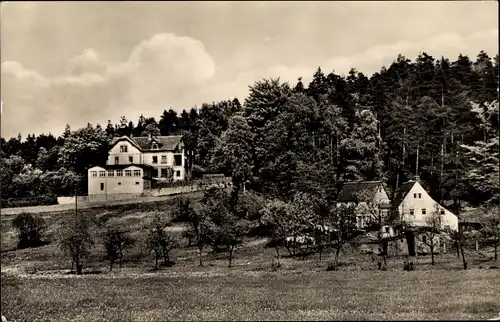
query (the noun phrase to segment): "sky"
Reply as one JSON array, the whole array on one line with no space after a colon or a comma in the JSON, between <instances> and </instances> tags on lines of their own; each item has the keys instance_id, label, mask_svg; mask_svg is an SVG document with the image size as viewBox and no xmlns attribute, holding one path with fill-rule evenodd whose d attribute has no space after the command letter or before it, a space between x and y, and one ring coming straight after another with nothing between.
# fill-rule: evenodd
<instances>
[{"instance_id":1,"label":"sky","mask_svg":"<svg viewBox=\"0 0 500 322\"><path fill-rule=\"evenodd\" d=\"M484 50L492 57L498 53L498 2L494 1L436 1L414 2L408 1L364 2L360 1L222 2L1 2L1 135L7 139L21 133L24 139L28 133L61 135L67 123L74 129L89 123L106 126L108 119L116 124L122 115L135 122L141 114L158 119L165 108L178 111L236 97L242 102L248 94L248 86L263 78L278 77L294 85L300 76L307 85L318 65L327 73L347 74L352 67L369 76L392 63L399 53L413 60L423 51L437 58L444 56L454 61L461 52L474 60L480 50Z\"/></svg>"}]
</instances>

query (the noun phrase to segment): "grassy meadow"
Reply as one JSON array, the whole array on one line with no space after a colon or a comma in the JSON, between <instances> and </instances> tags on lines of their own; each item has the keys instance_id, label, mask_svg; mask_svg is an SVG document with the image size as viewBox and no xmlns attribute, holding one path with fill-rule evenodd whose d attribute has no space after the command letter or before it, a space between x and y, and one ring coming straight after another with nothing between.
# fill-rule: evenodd
<instances>
[{"instance_id":1,"label":"grassy meadow","mask_svg":"<svg viewBox=\"0 0 500 322\"><path fill-rule=\"evenodd\" d=\"M25 321L51 320L56 321L132 320L137 321L170 320L350 320L467 319L480 320L495 317L500 311L500 270L493 268L492 253L486 249L466 251L470 269L461 270L461 261L453 252L436 256L436 266L430 266L430 256L420 256L414 259L416 270L409 272L403 271L403 258L389 258L387 271L377 271L377 261L350 248L342 255L340 271L326 271L329 255L324 256L322 261L314 254L304 259L281 258L281 268L277 270L272 267L276 250L267 247L265 238L248 238L236 254L234 267L228 269L225 254L204 254L204 267L199 267L196 248L183 244L173 251L174 266L153 270L154 262L152 255L145 252L140 241L127 253L123 268L116 268L110 273L99 241L85 264L85 274L81 276L68 274L71 264L69 258L63 255L54 242L37 248L17 250L15 235L11 227L12 216L2 216L1 291L1 312L8 320ZM167 212L173 208L174 200L155 204L83 210L78 215L94 212L102 223L114 223L127 228L136 239L143 239L142 225L154 208ZM73 212L43 214L49 227L47 236L50 241L65 218ZM172 234L180 236L184 225L174 223L170 228Z\"/></svg>"}]
</instances>

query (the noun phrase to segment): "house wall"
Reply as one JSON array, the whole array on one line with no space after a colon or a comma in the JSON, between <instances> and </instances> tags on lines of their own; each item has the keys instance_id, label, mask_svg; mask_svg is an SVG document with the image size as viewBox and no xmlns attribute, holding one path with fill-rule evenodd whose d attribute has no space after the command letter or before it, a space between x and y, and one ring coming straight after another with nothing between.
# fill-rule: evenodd
<instances>
[{"instance_id":1,"label":"house wall","mask_svg":"<svg viewBox=\"0 0 500 322\"><path fill-rule=\"evenodd\" d=\"M115 157L119 157L119 164L130 164L129 157L133 157L133 163L142 164L143 162L142 153L130 142L126 140L123 140L118 142L109 150L108 155L108 159L107 164L111 165L115 164ZM127 146L127 152L120 152L120 146L125 145Z\"/></svg>"},{"instance_id":2,"label":"house wall","mask_svg":"<svg viewBox=\"0 0 500 322\"><path fill-rule=\"evenodd\" d=\"M157 169L157 173L154 174L155 177L161 177L161 169L172 168L173 172L173 181L185 180L185 161L184 148L182 142L179 144L180 148L177 152L167 151L149 152L143 153L138 149L129 141L125 140L121 140L114 145L110 150L108 156L107 164L110 165L116 164L115 159L118 156L118 164L129 164L134 163L151 165ZM181 155L181 164L177 166L174 163L174 155ZM121 146L127 146L127 152L121 152ZM153 157L157 157L157 163L153 163ZM166 160L162 162L163 158L161 157L166 157ZM129 157L133 158L132 162L130 162Z\"/></svg>"},{"instance_id":3,"label":"house wall","mask_svg":"<svg viewBox=\"0 0 500 322\"><path fill-rule=\"evenodd\" d=\"M88 170L88 195L107 195L107 196L115 194L141 194L144 189L144 180L141 178L145 175L142 168L135 166L130 166L122 170L122 176L117 176L117 170L108 170L110 171L114 171L114 176L108 176L108 171L101 167L94 167ZM132 175L133 176L126 176L126 170L130 170ZM93 177L93 171L97 171L97 177ZM101 176L101 171L105 171L105 176ZM140 174L136 176L134 171L139 171Z\"/></svg>"},{"instance_id":4,"label":"house wall","mask_svg":"<svg viewBox=\"0 0 500 322\"><path fill-rule=\"evenodd\" d=\"M427 218L429 218L436 209L436 204L439 208L439 211L444 210L444 214L440 215L442 222L442 229L447 225L449 225L451 229L458 230L458 217L440 205L430 197L423 187L417 182L416 182L402 201L398 208L399 213L402 217L403 221L419 226L425 225ZM422 209L426 209L426 214L422 214ZM411 216L411 209L415 210ZM421 194L421 198L419 198L419 193Z\"/></svg>"}]
</instances>

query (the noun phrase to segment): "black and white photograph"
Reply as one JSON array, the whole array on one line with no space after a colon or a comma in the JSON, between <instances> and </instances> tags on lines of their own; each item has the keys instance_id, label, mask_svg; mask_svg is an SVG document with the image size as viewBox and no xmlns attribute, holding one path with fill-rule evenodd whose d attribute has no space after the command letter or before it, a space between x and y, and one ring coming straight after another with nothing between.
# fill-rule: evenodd
<instances>
[{"instance_id":1,"label":"black and white photograph","mask_svg":"<svg viewBox=\"0 0 500 322\"><path fill-rule=\"evenodd\" d=\"M500 320L500 213L499 2L494 0L474 1L9 1L0 2L1 61L0 222L1 322L62 321L165 321Z\"/></svg>"}]
</instances>

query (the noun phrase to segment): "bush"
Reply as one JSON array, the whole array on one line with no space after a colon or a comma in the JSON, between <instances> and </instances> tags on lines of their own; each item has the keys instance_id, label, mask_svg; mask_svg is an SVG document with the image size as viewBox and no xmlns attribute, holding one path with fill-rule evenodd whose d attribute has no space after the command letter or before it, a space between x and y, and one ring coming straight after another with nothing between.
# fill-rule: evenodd
<instances>
[{"instance_id":1,"label":"bush","mask_svg":"<svg viewBox=\"0 0 500 322\"><path fill-rule=\"evenodd\" d=\"M18 244L18 248L36 247L42 245L42 241L41 239L43 234L46 230L46 225L44 219L39 215L27 213L21 213L15 217L13 221L13 225L17 231L18 237L19 239Z\"/></svg>"}]
</instances>

